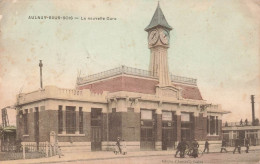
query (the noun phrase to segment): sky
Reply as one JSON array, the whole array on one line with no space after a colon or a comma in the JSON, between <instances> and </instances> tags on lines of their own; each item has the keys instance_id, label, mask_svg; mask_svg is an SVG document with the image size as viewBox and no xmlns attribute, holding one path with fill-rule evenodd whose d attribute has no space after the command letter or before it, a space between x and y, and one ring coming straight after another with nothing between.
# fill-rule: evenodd
<instances>
[{"instance_id":1,"label":"sky","mask_svg":"<svg viewBox=\"0 0 260 164\"><path fill-rule=\"evenodd\" d=\"M148 70L150 54L147 42L147 33L143 29L149 24L157 6L158 0L84 0L40 0L36 1L30 0L0 0L0 108L15 104L17 93L34 91L40 88L39 67L39 60L43 60L43 85L55 85L62 88L74 88L78 72L82 76L96 73L124 65ZM251 110L250 95L255 95L256 100L256 118L260 116L259 104L260 100L260 55L259 51L260 35L259 31L260 9L260 1L254 0L160 0L160 5L167 21L173 28L170 34L170 47L168 51L169 70L173 74L197 79L203 99L210 103L222 105L223 110L231 111L232 113L224 116L222 120L235 122L246 118L251 122L252 115ZM67 16L78 17L78 20L69 20L29 19L29 16ZM8 110L10 124L15 124L15 110ZM81 20L81 17L86 19L100 17L113 18L117 20Z\"/></svg>"}]
</instances>

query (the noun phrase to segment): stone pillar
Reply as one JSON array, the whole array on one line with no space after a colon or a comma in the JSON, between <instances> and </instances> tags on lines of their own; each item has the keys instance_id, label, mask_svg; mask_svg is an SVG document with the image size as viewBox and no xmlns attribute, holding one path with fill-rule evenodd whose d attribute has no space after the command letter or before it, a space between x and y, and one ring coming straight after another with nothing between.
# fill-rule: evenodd
<instances>
[{"instance_id":1,"label":"stone pillar","mask_svg":"<svg viewBox=\"0 0 260 164\"><path fill-rule=\"evenodd\" d=\"M203 115L203 140L205 140L207 136L207 113L204 112Z\"/></svg>"},{"instance_id":2,"label":"stone pillar","mask_svg":"<svg viewBox=\"0 0 260 164\"><path fill-rule=\"evenodd\" d=\"M176 122L177 126L176 124L177 132L177 141L181 141L181 112L180 111L176 111L176 119L177 117Z\"/></svg>"},{"instance_id":3,"label":"stone pillar","mask_svg":"<svg viewBox=\"0 0 260 164\"><path fill-rule=\"evenodd\" d=\"M194 133L194 139L200 140L203 138L201 138L203 131L202 133L202 128L200 127L204 126L200 124L200 120L202 116L200 117L199 118L199 113L195 112L194 111L193 117L194 117L193 121L194 119L194 129L193 127Z\"/></svg>"},{"instance_id":4,"label":"stone pillar","mask_svg":"<svg viewBox=\"0 0 260 164\"><path fill-rule=\"evenodd\" d=\"M76 107L75 111L76 109L75 113L76 111L76 130L75 134L79 134L79 107Z\"/></svg>"},{"instance_id":5,"label":"stone pillar","mask_svg":"<svg viewBox=\"0 0 260 164\"><path fill-rule=\"evenodd\" d=\"M157 109L156 112L156 130L155 145L155 149L158 150L162 150L162 114L161 109Z\"/></svg>"},{"instance_id":6,"label":"stone pillar","mask_svg":"<svg viewBox=\"0 0 260 164\"><path fill-rule=\"evenodd\" d=\"M62 122L63 127L62 130L62 134L66 134L66 106L63 106L62 111L62 115L63 119L62 117L63 124Z\"/></svg>"},{"instance_id":7,"label":"stone pillar","mask_svg":"<svg viewBox=\"0 0 260 164\"><path fill-rule=\"evenodd\" d=\"M222 131L222 120L218 120L218 131L219 139L222 139L222 134L223 136Z\"/></svg>"},{"instance_id":8,"label":"stone pillar","mask_svg":"<svg viewBox=\"0 0 260 164\"><path fill-rule=\"evenodd\" d=\"M136 99L134 101L135 104L134 108L134 112L139 113L140 113L140 108L139 101L140 100Z\"/></svg>"}]
</instances>

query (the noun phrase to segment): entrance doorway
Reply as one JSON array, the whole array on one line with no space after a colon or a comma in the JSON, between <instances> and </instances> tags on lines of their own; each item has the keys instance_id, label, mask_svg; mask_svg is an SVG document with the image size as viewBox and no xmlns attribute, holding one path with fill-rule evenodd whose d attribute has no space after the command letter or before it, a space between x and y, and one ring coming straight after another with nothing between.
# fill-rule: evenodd
<instances>
[{"instance_id":1,"label":"entrance doorway","mask_svg":"<svg viewBox=\"0 0 260 164\"><path fill-rule=\"evenodd\" d=\"M155 146L155 144L153 134L153 129L151 128L141 128L141 140L140 144L141 150L154 150Z\"/></svg>"},{"instance_id":2,"label":"entrance doorway","mask_svg":"<svg viewBox=\"0 0 260 164\"><path fill-rule=\"evenodd\" d=\"M140 149L143 150L154 150L155 148L155 137L156 131L155 127L156 123L155 118L155 111L153 110L142 109L141 112L141 128L140 145Z\"/></svg>"},{"instance_id":3,"label":"entrance doorway","mask_svg":"<svg viewBox=\"0 0 260 164\"><path fill-rule=\"evenodd\" d=\"M171 128L163 128L162 133L162 150L165 150L172 149L174 144L173 131L173 129Z\"/></svg>"},{"instance_id":4,"label":"entrance doorway","mask_svg":"<svg viewBox=\"0 0 260 164\"><path fill-rule=\"evenodd\" d=\"M92 127L91 134L92 134L91 139L91 150L94 151L100 151L101 149L101 128L99 127Z\"/></svg>"},{"instance_id":5,"label":"entrance doorway","mask_svg":"<svg viewBox=\"0 0 260 164\"><path fill-rule=\"evenodd\" d=\"M102 109L98 108L92 108L91 111L91 150L94 151L99 151L101 150L102 134L102 130L101 132L102 126L102 121L101 123L102 117Z\"/></svg>"}]
</instances>

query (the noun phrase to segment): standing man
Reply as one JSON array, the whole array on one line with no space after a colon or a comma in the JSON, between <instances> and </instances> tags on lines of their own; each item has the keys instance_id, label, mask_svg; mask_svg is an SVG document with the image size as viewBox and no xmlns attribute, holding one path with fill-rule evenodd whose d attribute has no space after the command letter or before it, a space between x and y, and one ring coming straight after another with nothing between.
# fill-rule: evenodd
<instances>
[{"instance_id":1,"label":"standing man","mask_svg":"<svg viewBox=\"0 0 260 164\"><path fill-rule=\"evenodd\" d=\"M246 127L248 124L248 120L246 118L245 123Z\"/></svg>"},{"instance_id":2,"label":"standing man","mask_svg":"<svg viewBox=\"0 0 260 164\"><path fill-rule=\"evenodd\" d=\"M205 153L206 149L208 154L209 152L209 146L208 139L206 139L205 143L205 147L203 153Z\"/></svg>"},{"instance_id":3,"label":"standing man","mask_svg":"<svg viewBox=\"0 0 260 164\"><path fill-rule=\"evenodd\" d=\"M249 151L249 141L247 137L245 140L246 153L250 152Z\"/></svg>"},{"instance_id":4,"label":"standing man","mask_svg":"<svg viewBox=\"0 0 260 164\"><path fill-rule=\"evenodd\" d=\"M118 137L116 143L117 148L118 147L120 154L122 153L120 145L120 137Z\"/></svg>"},{"instance_id":5,"label":"standing man","mask_svg":"<svg viewBox=\"0 0 260 164\"><path fill-rule=\"evenodd\" d=\"M240 121L240 126L244 125L243 124L242 118Z\"/></svg>"},{"instance_id":6,"label":"standing man","mask_svg":"<svg viewBox=\"0 0 260 164\"><path fill-rule=\"evenodd\" d=\"M240 145L240 140L237 138L235 141L235 148L233 152L234 155L237 149L238 149L238 151L241 155L241 150L240 152L241 148Z\"/></svg>"},{"instance_id":7,"label":"standing man","mask_svg":"<svg viewBox=\"0 0 260 164\"><path fill-rule=\"evenodd\" d=\"M194 139L194 141L192 143L193 152L192 153L194 158L198 157L198 151L199 145L196 139Z\"/></svg>"},{"instance_id":8,"label":"standing man","mask_svg":"<svg viewBox=\"0 0 260 164\"><path fill-rule=\"evenodd\" d=\"M222 139L222 141L221 152L220 150L221 154L224 149L227 154L227 152L226 148L227 144L225 139Z\"/></svg>"}]
</instances>

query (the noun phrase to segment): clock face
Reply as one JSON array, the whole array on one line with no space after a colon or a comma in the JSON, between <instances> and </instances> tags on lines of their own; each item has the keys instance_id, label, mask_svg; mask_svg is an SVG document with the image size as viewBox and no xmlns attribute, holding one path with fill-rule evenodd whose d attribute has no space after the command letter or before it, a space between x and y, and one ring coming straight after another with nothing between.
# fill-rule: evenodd
<instances>
[{"instance_id":1,"label":"clock face","mask_svg":"<svg viewBox=\"0 0 260 164\"><path fill-rule=\"evenodd\" d=\"M163 44L169 44L169 33L165 30L164 30L160 32L160 39Z\"/></svg>"},{"instance_id":2,"label":"clock face","mask_svg":"<svg viewBox=\"0 0 260 164\"><path fill-rule=\"evenodd\" d=\"M150 45L151 45L155 44L158 40L159 36L159 32L156 30L154 30L150 32L148 40Z\"/></svg>"}]
</instances>

